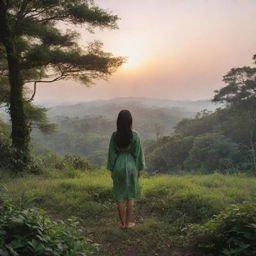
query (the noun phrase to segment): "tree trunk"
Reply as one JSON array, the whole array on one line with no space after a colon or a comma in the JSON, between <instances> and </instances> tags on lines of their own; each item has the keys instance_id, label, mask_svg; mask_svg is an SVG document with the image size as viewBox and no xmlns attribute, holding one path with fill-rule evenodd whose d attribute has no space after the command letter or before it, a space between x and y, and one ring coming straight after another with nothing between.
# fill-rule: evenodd
<instances>
[{"instance_id":1,"label":"tree trunk","mask_svg":"<svg viewBox=\"0 0 256 256\"><path fill-rule=\"evenodd\" d=\"M23 83L20 66L19 59L15 44L15 35L12 34L8 21L8 16L7 11L2 1L0 0L0 33L1 41L5 47L7 55L8 69L10 88L10 113L12 125L12 133L11 131L12 144L16 150L15 161L16 164L15 169L23 170L29 160L29 152L28 148L29 138L29 131L28 127L26 123L26 119L24 111L23 90Z\"/></svg>"},{"instance_id":2,"label":"tree trunk","mask_svg":"<svg viewBox=\"0 0 256 256\"><path fill-rule=\"evenodd\" d=\"M9 71L10 93L10 112L12 124L12 134L11 134L13 146L14 146L18 149L26 151L28 150L28 138L29 132L24 112L23 89L23 82L21 76L21 71L20 71L18 58L15 55L15 49L13 45L9 45L6 48L7 52L7 56Z\"/></svg>"}]
</instances>

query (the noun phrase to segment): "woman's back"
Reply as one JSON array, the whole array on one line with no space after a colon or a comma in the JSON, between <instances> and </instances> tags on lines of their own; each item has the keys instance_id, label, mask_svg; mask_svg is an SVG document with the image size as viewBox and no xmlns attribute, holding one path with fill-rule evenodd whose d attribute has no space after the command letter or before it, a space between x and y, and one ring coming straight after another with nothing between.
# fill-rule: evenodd
<instances>
[{"instance_id":1,"label":"woman's back","mask_svg":"<svg viewBox=\"0 0 256 256\"><path fill-rule=\"evenodd\" d=\"M145 165L144 155L141 147L140 138L136 131L132 131L132 137L130 143L126 148L121 148L117 146L116 139L116 132L113 132L110 141L108 159L107 168L112 171L113 183L113 195L116 200L130 200L138 198L140 195L140 189L138 181L139 172L144 169Z\"/></svg>"},{"instance_id":2,"label":"woman's back","mask_svg":"<svg viewBox=\"0 0 256 256\"><path fill-rule=\"evenodd\" d=\"M131 222L131 218L133 209L133 200L140 197L139 174L141 170L145 168L145 163L143 151L141 146L139 134L136 131L132 130L132 116L129 110L121 110L118 115L117 122L117 130L112 133L109 145L107 167L111 172L111 176L113 180L113 197L117 202L120 221L119 227L124 228L130 228L136 224ZM124 202L126 202L126 210Z\"/></svg>"},{"instance_id":3,"label":"woman's back","mask_svg":"<svg viewBox=\"0 0 256 256\"><path fill-rule=\"evenodd\" d=\"M145 168L145 162L144 155L142 149L139 135L136 131L132 130L132 137L130 143L126 148L122 148L117 145L116 141L116 137L117 131L113 132L110 140L109 151L108 162L107 167L109 170L113 170L115 166L115 163L120 154L125 152L129 153L133 156L137 171L139 171Z\"/></svg>"}]
</instances>

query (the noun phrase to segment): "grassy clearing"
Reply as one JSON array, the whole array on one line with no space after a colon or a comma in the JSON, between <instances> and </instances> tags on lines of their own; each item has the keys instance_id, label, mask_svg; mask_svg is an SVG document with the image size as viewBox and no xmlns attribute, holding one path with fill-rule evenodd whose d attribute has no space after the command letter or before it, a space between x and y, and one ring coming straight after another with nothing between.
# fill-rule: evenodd
<instances>
[{"instance_id":1,"label":"grassy clearing","mask_svg":"<svg viewBox=\"0 0 256 256\"><path fill-rule=\"evenodd\" d=\"M182 248L182 244L179 238L187 224L203 222L227 207L231 204L246 201L256 201L256 178L248 177L242 175L230 176L215 174L206 176L198 175L173 176L163 175L141 178L142 196L140 200L136 202L136 220L138 224L136 228L127 232L120 231L116 226L117 216L115 203L112 199L112 181L107 170L102 169L96 171L83 173L78 171L66 173L49 173L39 176L29 176L12 179L5 179L4 183L8 190L9 197L22 208L34 206L45 209L55 218L67 218L71 216L78 216L86 233L98 243L102 244L101 255L193 255L190 251Z\"/></svg>"}]
</instances>

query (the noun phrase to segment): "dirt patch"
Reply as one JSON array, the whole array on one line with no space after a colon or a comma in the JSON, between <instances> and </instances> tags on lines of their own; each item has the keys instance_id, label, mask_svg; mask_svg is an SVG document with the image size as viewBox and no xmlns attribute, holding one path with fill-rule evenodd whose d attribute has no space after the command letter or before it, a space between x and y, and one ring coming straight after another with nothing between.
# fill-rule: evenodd
<instances>
[{"instance_id":1,"label":"dirt patch","mask_svg":"<svg viewBox=\"0 0 256 256\"><path fill-rule=\"evenodd\" d=\"M200 256L200 254L193 252L192 249L182 248L175 242L172 239L168 234L164 233L163 229L159 228L158 230L155 226L148 226L141 224L139 224L134 228L127 231L122 230L117 227L116 223L106 221L104 225L98 226L96 229L95 225L91 231L91 237L96 243L101 244L101 250L100 255L105 256Z\"/></svg>"}]
</instances>

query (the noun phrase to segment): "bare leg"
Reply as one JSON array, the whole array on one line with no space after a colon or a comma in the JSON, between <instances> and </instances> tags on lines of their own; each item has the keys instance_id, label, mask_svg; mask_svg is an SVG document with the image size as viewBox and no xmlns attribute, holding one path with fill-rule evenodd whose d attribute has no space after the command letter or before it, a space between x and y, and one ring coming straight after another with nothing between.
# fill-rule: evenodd
<instances>
[{"instance_id":1,"label":"bare leg","mask_svg":"<svg viewBox=\"0 0 256 256\"><path fill-rule=\"evenodd\" d=\"M132 222L133 215L134 201L135 200L128 200L127 202L126 217L125 227L128 228L135 226L135 224L136 223Z\"/></svg>"},{"instance_id":2,"label":"bare leg","mask_svg":"<svg viewBox=\"0 0 256 256\"><path fill-rule=\"evenodd\" d=\"M125 222L125 219L126 211L125 207L126 209L125 201L117 201L117 207L120 220L120 227L125 227L126 220Z\"/></svg>"}]
</instances>

